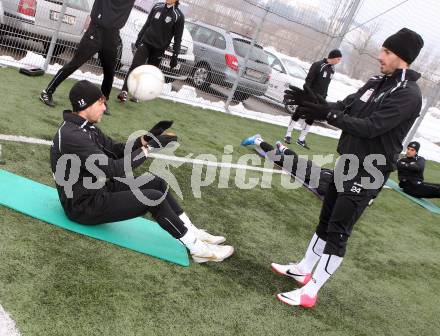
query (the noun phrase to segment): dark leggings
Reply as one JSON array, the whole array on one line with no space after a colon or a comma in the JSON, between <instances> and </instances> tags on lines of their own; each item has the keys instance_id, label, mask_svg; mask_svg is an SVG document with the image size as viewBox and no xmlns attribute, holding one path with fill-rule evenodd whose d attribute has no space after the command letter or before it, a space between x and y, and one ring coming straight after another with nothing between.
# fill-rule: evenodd
<instances>
[{"instance_id":1,"label":"dark leggings","mask_svg":"<svg viewBox=\"0 0 440 336\"><path fill-rule=\"evenodd\" d=\"M404 192L414 197L419 198L440 198L440 184L426 183L423 182L419 183L415 183L407 182L405 183L401 183L401 187L403 188Z\"/></svg>"},{"instance_id":2,"label":"dark leggings","mask_svg":"<svg viewBox=\"0 0 440 336\"><path fill-rule=\"evenodd\" d=\"M138 199L129 186L121 182L115 181L108 185L107 190L97 199L95 196L94 203L95 207L85 212L80 212L78 216L69 216L74 220L83 224L101 224L130 219L144 215L149 212L162 228L168 232L175 238L179 239L188 231L179 217L184 212L168 189L166 183L161 177L154 177L153 180L143 185L138 191L150 201L155 201L159 200L166 194L165 198L157 205L146 204L141 200Z\"/></svg>"},{"instance_id":3,"label":"dark leggings","mask_svg":"<svg viewBox=\"0 0 440 336\"><path fill-rule=\"evenodd\" d=\"M108 100L112 88L117 60L117 52L120 41L119 30L107 30L96 25L91 25L84 34L72 59L59 70L48 85L46 89L46 92L53 94L61 83L86 62L97 52L103 69L103 79L101 87L101 91Z\"/></svg>"}]
</instances>

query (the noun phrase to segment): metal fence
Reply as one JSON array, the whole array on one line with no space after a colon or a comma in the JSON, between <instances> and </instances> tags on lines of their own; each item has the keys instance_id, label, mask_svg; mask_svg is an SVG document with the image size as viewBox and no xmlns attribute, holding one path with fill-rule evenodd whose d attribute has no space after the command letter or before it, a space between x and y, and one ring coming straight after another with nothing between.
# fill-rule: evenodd
<instances>
[{"instance_id":1,"label":"metal fence","mask_svg":"<svg viewBox=\"0 0 440 336\"><path fill-rule=\"evenodd\" d=\"M208 0L187 0L180 4L186 18L185 30L177 68L171 71L168 66L171 49L167 51L161 65L169 83L163 95L177 97L182 101L190 101L218 108L233 109L242 101L246 109L274 114L286 113L283 103L283 92L289 83L302 85L311 62L321 59L333 48L340 48L343 52L343 62L337 68L338 76L333 80L354 90L371 76L378 73L377 55L382 40L404 26L427 33L425 13L439 11L436 0L390 0L380 4L372 0L342 0L316 1L294 0L290 1L226 0L215 2ZM3 63L38 66L53 74L71 58L90 22L89 13L94 0L71 0L67 2L50 0L0 0L4 13L0 30L0 53ZM118 51L117 73L114 84L119 89L133 57L133 45L154 1L150 0L137 0L125 27L120 31L121 41ZM430 36L423 51L414 67L423 73L421 85L427 107L438 103L440 62L435 50L436 37ZM99 82L102 74L99 59L95 56L73 75L77 78L87 78ZM345 91L330 90L329 99L334 100L343 98ZM418 9L417 4L424 7L422 12ZM438 22L429 22L434 27Z\"/></svg>"}]
</instances>

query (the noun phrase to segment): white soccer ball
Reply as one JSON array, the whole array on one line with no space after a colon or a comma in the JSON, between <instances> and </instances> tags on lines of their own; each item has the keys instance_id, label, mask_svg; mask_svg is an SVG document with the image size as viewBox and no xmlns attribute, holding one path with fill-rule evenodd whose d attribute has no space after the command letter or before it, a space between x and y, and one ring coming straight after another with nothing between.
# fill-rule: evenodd
<instances>
[{"instance_id":1,"label":"white soccer ball","mask_svg":"<svg viewBox=\"0 0 440 336\"><path fill-rule=\"evenodd\" d=\"M152 65L142 65L132 70L127 80L128 90L131 95L135 98L141 101L146 101L151 100L159 96L162 92L165 81L165 77L160 69Z\"/></svg>"}]
</instances>

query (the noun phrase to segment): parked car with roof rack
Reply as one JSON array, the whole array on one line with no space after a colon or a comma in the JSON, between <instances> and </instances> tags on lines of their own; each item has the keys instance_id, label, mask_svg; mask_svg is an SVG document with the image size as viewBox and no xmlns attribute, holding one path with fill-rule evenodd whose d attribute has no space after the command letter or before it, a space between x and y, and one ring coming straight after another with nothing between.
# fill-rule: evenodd
<instances>
[{"instance_id":1,"label":"parked car with roof rack","mask_svg":"<svg viewBox=\"0 0 440 336\"><path fill-rule=\"evenodd\" d=\"M204 89L208 88L211 84L215 84L225 87L231 88L238 77L239 69L244 67L245 56L251 45L251 39L199 21L187 20L185 24L192 36L194 43L195 66L192 75L192 79L193 85L197 88ZM261 96L267 91L271 69L268 63L268 59L261 45L256 44L250 52L250 57L242 76L239 80L237 90L235 94L235 99L243 101L252 95Z\"/></svg>"}]
</instances>

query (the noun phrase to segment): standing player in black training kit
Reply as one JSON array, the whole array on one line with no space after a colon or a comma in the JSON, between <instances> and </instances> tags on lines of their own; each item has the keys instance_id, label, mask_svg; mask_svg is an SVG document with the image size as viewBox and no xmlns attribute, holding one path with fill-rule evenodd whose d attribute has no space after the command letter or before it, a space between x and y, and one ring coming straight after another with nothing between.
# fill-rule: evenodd
<instances>
[{"instance_id":1,"label":"standing player in black training kit","mask_svg":"<svg viewBox=\"0 0 440 336\"><path fill-rule=\"evenodd\" d=\"M183 14L178 7L180 1L176 0L166 0L166 2L156 4L152 9L145 24L139 33L135 46L137 48L130 68L126 76L121 92L119 93L118 98L121 102L125 102L128 96L127 89L128 91L127 81L128 77L132 70L141 65L147 63L158 67L165 52L174 36L173 53L170 62L170 68L173 69L177 64L178 55L180 51L185 19Z\"/></svg>"},{"instance_id":2,"label":"standing player in black training kit","mask_svg":"<svg viewBox=\"0 0 440 336\"><path fill-rule=\"evenodd\" d=\"M58 86L68 77L95 54L98 53L103 69L103 78L101 90L108 101L112 87L117 59L117 51L121 41L119 31L125 24L129 16L135 0L95 0L91 13L91 22L89 27L84 34L72 59L60 69L50 82L45 90L40 93L40 100L49 106L54 107L53 95ZM106 110L105 114L110 114L106 104Z\"/></svg>"},{"instance_id":3,"label":"standing player in black training kit","mask_svg":"<svg viewBox=\"0 0 440 336\"><path fill-rule=\"evenodd\" d=\"M309 95L299 89L288 92L302 102L297 109L299 115L316 120L325 120L342 130L337 150L340 155L349 155L358 159L359 167L349 161L343 161L344 172L335 172L324 198L318 226L302 260L296 264L281 265L273 263L272 268L275 272L292 278L304 286L299 289L276 295L279 300L289 305L299 305L305 307L313 307L317 299L318 291L342 263L346 250L347 243L354 225L368 205L369 201L378 194L382 186L379 182L385 182L391 171L395 169L398 156L402 149L403 140L419 115L422 104L422 97L420 89L416 82L421 75L408 67L415 60L424 44L420 35L405 28L386 39L381 50L378 58L382 75L373 77L357 92L337 103L327 103L321 99L319 104L307 101ZM355 177L343 179L342 173L347 176L348 167L356 172ZM384 178L372 177L371 167ZM368 161L369 155L374 155L375 161Z\"/></svg>"},{"instance_id":4,"label":"standing player in black training kit","mask_svg":"<svg viewBox=\"0 0 440 336\"><path fill-rule=\"evenodd\" d=\"M424 177L423 173L425 168L425 159L417 154L420 148L420 143L416 141L411 141L407 147L406 156L397 161L397 165L399 185L405 193L417 198L440 198L440 184L436 184L424 182Z\"/></svg>"},{"instance_id":5,"label":"standing player in black training kit","mask_svg":"<svg viewBox=\"0 0 440 336\"><path fill-rule=\"evenodd\" d=\"M334 66L340 63L343 54L338 50L335 49L330 52L327 58L313 63L309 70L305 83L314 93L319 95L325 99L327 95L329 85L334 75L335 71ZM310 118L306 118L304 121L302 118L302 130L296 143L308 149L309 148L305 141L306 135L307 135L314 120ZM297 113L293 113L284 139L286 143L291 144L291 136L295 123L302 117ZM298 105L293 101L287 98L286 103L291 103L288 105Z\"/></svg>"}]
</instances>

